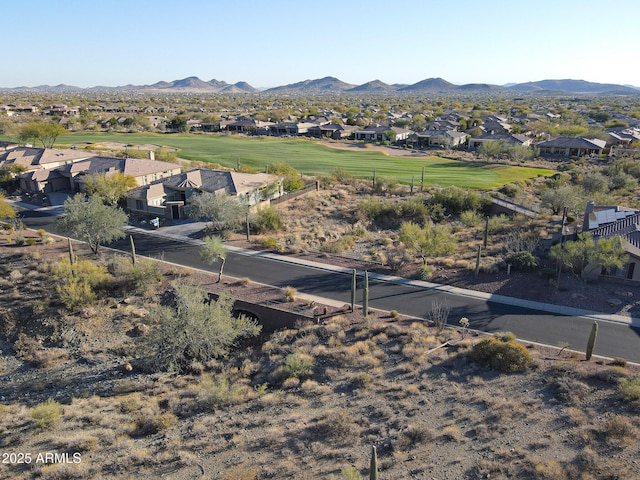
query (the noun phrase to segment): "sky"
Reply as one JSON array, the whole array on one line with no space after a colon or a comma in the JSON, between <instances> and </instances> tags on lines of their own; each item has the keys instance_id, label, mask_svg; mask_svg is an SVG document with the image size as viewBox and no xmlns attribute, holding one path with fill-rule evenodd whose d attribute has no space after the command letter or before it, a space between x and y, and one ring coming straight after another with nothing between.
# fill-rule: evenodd
<instances>
[{"instance_id":1,"label":"sky","mask_svg":"<svg viewBox=\"0 0 640 480\"><path fill-rule=\"evenodd\" d=\"M534 2L514 0L396 0L355 0L326 2L245 0L144 1L140 0L3 0L1 46L0 87L10 87L66 84L82 87L103 86L144 85L196 76L205 81L214 79L233 83L244 81L257 88L267 88L331 76L356 86L376 79L388 83L412 84L428 78L440 77L454 84L479 83L502 84L554 79L572 79L640 86L640 4L639 0L539 0Z\"/></svg>"}]
</instances>

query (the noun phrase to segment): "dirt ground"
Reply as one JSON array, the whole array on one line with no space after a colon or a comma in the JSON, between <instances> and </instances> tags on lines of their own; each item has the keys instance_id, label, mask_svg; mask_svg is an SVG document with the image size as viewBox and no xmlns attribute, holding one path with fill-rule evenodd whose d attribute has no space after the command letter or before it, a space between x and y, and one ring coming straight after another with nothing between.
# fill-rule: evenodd
<instances>
[{"instance_id":1,"label":"dirt ground","mask_svg":"<svg viewBox=\"0 0 640 480\"><path fill-rule=\"evenodd\" d=\"M524 345L533 359L524 373L500 374L471 360L470 347L482 338L454 327L440 332L414 319L377 312L364 319L361 310L320 323L302 324L263 339L259 345L247 345L186 375L143 371L137 367L145 337L154 324L150 314L172 279L233 291L234 295L284 302L282 292L229 277L220 285L210 276L169 267L158 282L141 289L119 289L78 310L67 310L58 303L48 264L68 255L66 242L44 245L37 234L27 234L37 240L33 245L17 246L5 236L0 241L0 308L3 338L0 347L0 450L8 456L0 466L0 477L13 479L212 478L224 480L293 479L353 479L368 475L370 447L377 446L380 478L436 479L635 479L640 477L639 402L623 401L617 385L625 379L634 379L640 372L620 359L610 363L596 358L589 362L571 351ZM289 376L286 364L292 354L311 363L310 370ZM81 258L93 258L78 244L74 252ZM101 261L124 267L108 253ZM44 453L58 454L47 463Z\"/></svg>"}]
</instances>

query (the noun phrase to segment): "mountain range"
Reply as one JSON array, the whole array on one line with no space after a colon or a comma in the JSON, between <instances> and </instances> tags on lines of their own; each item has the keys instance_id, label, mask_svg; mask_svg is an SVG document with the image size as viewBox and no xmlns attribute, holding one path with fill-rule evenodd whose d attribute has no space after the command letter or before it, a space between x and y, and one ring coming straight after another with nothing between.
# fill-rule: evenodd
<instances>
[{"instance_id":1,"label":"mountain range","mask_svg":"<svg viewBox=\"0 0 640 480\"><path fill-rule=\"evenodd\" d=\"M0 91L68 93L95 92L131 92L155 94L160 93L201 93L224 94L248 94L257 93L299 95L351 94L357 95L415 94L494 93L509 93L547 94L562 93L599 95L604 94L629 95L640 95L640 88L628 85L606 84L571 79L557 80L545 80L515 84L497 85L478 83L456 85L441 78L429 78L410 85L402 84L387 84L379 80L374 80L361 85L350 84L330 76L319 79L309 80L262 90L255 88L246 82L229 83L217 80L204 81L195 76L169 82L162 81L149 85L127 85L114 87L100 86L84 88L61 84L54 86L44 85L32 87L0 88Z\"/></svg>"}]
</instances>

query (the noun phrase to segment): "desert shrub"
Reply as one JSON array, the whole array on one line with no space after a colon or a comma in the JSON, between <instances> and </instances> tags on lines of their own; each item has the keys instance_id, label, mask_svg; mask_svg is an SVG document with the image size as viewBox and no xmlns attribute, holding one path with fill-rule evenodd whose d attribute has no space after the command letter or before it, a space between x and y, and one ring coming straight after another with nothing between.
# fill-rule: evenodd
<instances>
[{"instance_id":1,"label":"desert shrub","mask_svg":"<svg viewBox=\"0 0 640 480\"><path fill-rule=\"evenodd\" d=\"M458 215L465 211L485 211L491 203L490 199L479 194L479 193L453 186L443 188L435 191L429 203L434 204L441 204L447 214Z\"/></svg>"},{"instance_id":2,"label":"desert shrub","mask_svg":"<svg viewBox=\"0 0 640 480\"><path fill-rule=\"evenodd\" d=\"M493 369L505 373L512 373L525 371L531 363L531 358L529 353L525 347L516 342L512 334L496 334L498 335L480 341L473 346L471 352L471 358L478 363L488 366Z\"/></svg>"},{"instance_id":3,"label":"desert shrub","mask_svg":"<svg viewBox=\"0 0 640 480\"><path fill-rule=\"evenodd\" d=\"M362 480L363 478L359 471L356 467L350 466L348 467L344 467L341 471L341 476L343 480Z\"/></svg>"},{"instance_id":4,"label":"desert shrub","mask_svg":"<svg viewBox=\"0 0 640 480\"><path fill-rule=\"evenodd\" d=\"M479 226L482 221L482 215L478 212L470 210L464 210L460 215L460 220L465 226L470 227Z\"/></svg>"},{"instance_id":5,"label":"desert shrub","mask_svg":"<svg viewBox=\"0 0 640 480\"><path fill-rule=\"evenodd\" d=\"M521 191L521 190L517 185L513 184L507 184L502 187L499 191L501 193L510 198L515 198Z\"/></svg>"},{"instance_id":6,"label":"desert shrub","mask_svg":"<svg viewBox=\"0 0 640 480\"><path fill-rule=\"evenodd\" d=\"M96 297L96 289L105 287L109 285L111 281L111 277L106 268L89 260L78 259L72 265L67 257L53 265L52 271L56 286L56 290L60 300L67 308L72 309L85 305L93 301Z\"/></svg>"},{"instance_id":7,"label":"desert shrub","mask_svg":"<svg viewBox=\"0 0 640 480\"><path fill-rule=\"evenodd\" d=\"M35 238L31 237L30 237L25 240L26 245L31 246L35 245L37 241Z\"/></svg>"},{"instance_id":8,"label":"desert shrub","mask_svg":"<svg viewBox=\"0 0 640 480\"><path fill-rule=\"evenodd\" d=\"M292 302L296 300L297 291L294 287L290 286L287 286L282 289L282 291L285 301L290 302Z\"/></svg>"},{"instance_id":9,"label":"desert shrub","mask_svg":"<svg viewBox=\"0 0 640 480\"><path fill-rule=\"evenodd\" d=\"M137 416L134 421L134 431L130 433L133 436L141 436L152 435L165 430L169 428L176 423L176 417L172 413L167 412L163 413L146 414L142 413Z\"/></svg>"},{"instance_id":10,"label":"desert shrub","mask_svg":"<svg viewBox=\"0 0 640 480\"><path fill-rule=\"evenodd\" d=\"M161 281L163 276L156 262L152 260L145 259L143 260L138 260L135 265L132 265L129 274L129 279L137 289L141 289L153 284L156 284Z\"/></svg>"},{"instance_id":11,"label":"desert shrub","mask_svg":"<svg viewBox=\"0 0 640 480\"><path fill-rule=\"evenodd\" d=\"M622 399L626 402L630 402L640 400L640 375L637 375L631 378L621 378L618 386L618 390L621 395Z\"/></svg>"},{"instance_id":12,"label":"desert shrub","mask_svg":"<svg viewBox=\"0 0 640 480\"><path fill-rule=\"evenodd\" d=\"M199 390L198 397L201 403L208 408L229 405L237 403L241 400L242 395L238 385L232 385L227 377L218 377L215 381L210 377L204 377L199 385Z\"/></svg>"},{"instance_id":13,"label":"desert shrub","mask_svg":"<svg viewBox=\"0 0 640 480\"><path fill-rule=\"evenodd\" d=\"M269 207L258 210L251 220L251 224L255 233L274 232L283 228L284 224L284 220L282 216L275 207L271 206Z\"/></svg>"},{"instance_id":14,"label":"desert shrub","mask_svg":"<svg viewBox=\"0 0 640 480\"><path fill-rule=\"evenodd\" d=\"M48 429L53 427L61 418L63 411L62 406L56 401L50 398L48 400L35 406L31 414L31 418L33 419L37 426L43 429Z\"/></svg>"},{"instance_id":15,"label":"desert shrub","mask_svg":"<svg viewBox=\"0 0 640 480\"><path fill-rule=\"evenodd\" d=\"M211 300L204 289L189 284L174 282L174 305L159 305L149 315L157 324L145 338L148 358L153 369L186 372L194 360L204 364L227 353L232 346L240 339L257 335L262 328L254 321L242 316L236 318L232 314L233 299L224 291L216 301Z\"/></svg>"},{"instance_id":16,"label":"desert shrub","mask_svg":"<svg viewBox=\"0 0 640 480\"><path fill-rule=\"evenodd\" d=\"M511 227L511 223L509 217L503 214L493 216L488 219L488 233L499 233L508 229Z\"/></svg>"},{"instance_id":17,"label":"desert shrub","mask_svg":"<svg viewBox=\"0 0 640 480\"><path fill-rule=\"evenodd\" d=\"M611 365L621 367L626 367L627 365L627 361L625 358L621 357L614 357L612 360Z\"/></svg>"},{"instance_id":18,"label":"desert shrub","mask_svg":"<svg viewBox=\"0 0 640 480\"><path fill-rule=\"evenodd\" d=\"M314 360L310 355L298 353L287 355L285 362L285 372L289 378L294 377L303 380L313 375Z\"/></svg>"},{"instance_id":19,"label":"desert shrub","mask_svg":"<svg viewBox=\"0 0 640 480\"><path fill-rule=\"evenodd\" d=\"M522 271L530 271L534 269L538 266L535 256L533 254L526 251L521 251L510 255L506 258L506 262L512 265L515 270Z\"/></svg>"},{"instance_id":20,"label":"desert shrub","mask_svg":"<svg viewBox=\"0 0 640 480\"><path fill-rule=\"evenodd\" d=\"M421 265L417 270L417 271L416 275L418 279L425 281L429 279L433 274L433 270L430 266L426 265Z\"/></svg>"},{"instance_id":21,"label":"desert shrub","mask_svg":"<svg viewBox=\"0 0 640 480\"><path fill-rule=\"evenodd\" d=\"M272 237L265 237L260 240L260 242L261 246L266 249L271 250L275 249L276 248L278 244L277 239L276 239Z\"/></svg>"},{"instance_id":22,"label":"desert shrub","mask_svg":"<svg viewBox=\"0 0 640 480\"><path fill-rule=\"evenodd\" d=\"M404 246L392 247L394 246L386 248L382 251L382 261L388 265L391 270L395 272L412 261L414 257L412 257Z\"/></svg>"},{"instance_id":23,"label":"desert shrub","mask_svg":"<svg viewBox=\"0 0 640 480\"><path fill-rule=\"evenodd\" d=\"M320 249L322 252L336 254L343 252L355 246L355 238L351 235L345 235L336 240L329 242L325 242L321 245Z\"/></svg>"}]
</instances>

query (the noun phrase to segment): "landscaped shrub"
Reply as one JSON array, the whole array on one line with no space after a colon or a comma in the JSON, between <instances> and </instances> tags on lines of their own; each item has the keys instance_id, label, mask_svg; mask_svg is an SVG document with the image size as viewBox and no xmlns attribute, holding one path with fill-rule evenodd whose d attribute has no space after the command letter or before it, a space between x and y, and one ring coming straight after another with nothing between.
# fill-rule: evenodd
<instances>
[{"instance_id":1,"label":"landscaped shrub","mask_svg":"<svg viewBox=\"0 0 640 480\"><path fill-rule=\"evenodd\" d=\"M282 216L275 207L271 206L269 207L258 210L251 222L253 229L256 233L273 232L282 229L284 225L284 220Z\"/></svg>"},{"instance_id":2,"label":"landscaped shrub","mask_svg":"<svg viewBox=\"0 0 640 480\"><path fill-rule=\"evenodd\" d=\"M511 334L496 334L496 336L482 340L474 345L471 352L471 358L475 361L503 373L512 373L525 371L531 363L531 358L529 353L526 348L515 341L515 337Z\"/></svg>"},{"instance_id":3,"label":"landscaped shrub","mask_svg":"<svg viewBox=\"0 0 640 480\"><path fill-rule=\"evenodd\" d=\"M425 281L429 279L433 274L433 270L430 266L426 265L421 265L418 269L416 275L418 279Z\"/></svg>"},{"instance_id":4,"label":"landscaped shrub","mask_svg":"<svg viewBox=\"0 0 640 480\"><path fill-rule=\"evenodd\" d=\"M474 227L479 225L482 221L482 215L478 212L470 210L465 210L460 215L460 220L465 226L470 227Z\"/></svg>"},{"instance_id":5,"label":"landscaped shrub","mask_svg":"<svg viewBox=\"0 0 640 480\"><path fill-rule=\"evenodd\" d=\"M278 244L277 239L276 239L272 237L265 237L260 240L260 242L261 246L266 249L270 250L274 250L277 246Z\"/></svg>"},{"instance_id":6,"label":"landscaped shrub","mask_svg":"<svg viewBox=\"0 0 640 480\"><path fill-rule=\"evenodd\" d=\"M506 258L506 262L511 265L515 270L524 271L529 271L535 269L538 265L535 256L530 253L526 251L521 251L510 255Z\"/></svg>"}]
</instances>

